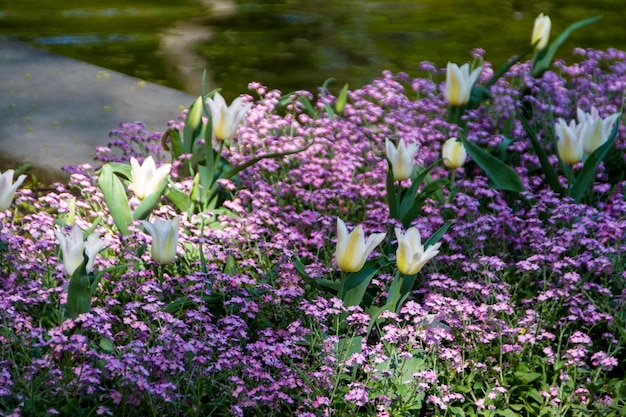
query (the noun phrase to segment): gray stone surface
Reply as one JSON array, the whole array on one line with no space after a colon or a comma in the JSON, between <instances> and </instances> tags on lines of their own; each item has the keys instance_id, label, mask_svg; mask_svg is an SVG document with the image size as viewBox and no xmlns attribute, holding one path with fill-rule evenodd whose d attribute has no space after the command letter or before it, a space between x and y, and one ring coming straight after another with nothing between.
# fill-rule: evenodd
<instances>
[{"instance_id":1,"label":"gray stone surface","mask_svg":"<svg viewBox=\"0 0 626 417\"><path fill-rule=\"evenodd\" d=\"M123 122L141 121L152 131L164 131L168 121L176 118L183 107L189 106L195 100L192 95L169 88L150 83L113 71L50 53L13 40L0 37L0 172L27 163L33 163L32 173L42 182L64 181L68 178L61 166L93 162L92 158L96 147L106 145L109 141L109 132Z\"/></svg>"}]
</instances>

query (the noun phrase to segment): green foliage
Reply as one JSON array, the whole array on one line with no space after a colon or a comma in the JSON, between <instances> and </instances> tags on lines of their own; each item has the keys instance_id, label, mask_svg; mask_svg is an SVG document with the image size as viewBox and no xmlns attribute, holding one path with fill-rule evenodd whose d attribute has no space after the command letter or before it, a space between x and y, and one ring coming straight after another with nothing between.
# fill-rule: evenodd
<instances>
[{"instance_id":1,"label":"green foliage","mask_svg":"<svg viewBox=\"0 0 626 417\"><path fill-rule=\"evenodd\" d=\"M461 140L472 160L478 164L483 169L487 175L490 187L501 190L519 193L525 191L526 189L519 176L513 169L474 143L469 141L465 138L461 136Z\"/></svg>"}]
</instances>

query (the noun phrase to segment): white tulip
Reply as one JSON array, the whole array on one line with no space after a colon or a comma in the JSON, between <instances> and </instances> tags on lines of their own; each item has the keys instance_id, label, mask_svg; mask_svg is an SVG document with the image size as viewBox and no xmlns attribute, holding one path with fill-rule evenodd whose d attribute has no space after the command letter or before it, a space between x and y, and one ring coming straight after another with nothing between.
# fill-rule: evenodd
<instances>
[{"instance_id":1,"label":"white tulip","mask_svg":"<svg viewBox=\"0 0 626 417\"><path fill-rule=\"evenodd\" d=\"M478 78L482 70L482 66L475 69L470 73L470 66L466 63L460 67L456 64L448 62L447 66L445 87L444 94L449 104L455 106L460 106L464 105L469 101L472 87Z\"/></svg>"},{"instance_id":2,"label":"white tulip","mask_svg":"<svg viewBox=\"0 0 626 417\"><path fill-rule=\"evenodd\" d=\"M141 200L153 193L159 190L162 183L169 174L171 170L171 164L163 164L157 169L154 159L150 156L145 159L142 165L133 157L131 159L132 181L134 194Z\"/></svg>"},{"instance_id":3,"label":"white tulip","mask_svg":"<svg viewBox=\"0 0 626 417\"><path fill-rule=\"evenodd\" d=\"M401 181L411 177L413 169L415 156L419 148L417 144L413 143L407 146L404 140L401 138L396 149L395 145L388 139L386 139L386 151L387 157L391 163L394 176L394 179Z\"/></svg>"},{"instance_id":4,"label":"white tulip","mask_svg":"<svg viewBox=\"0 0 626 417\"><path fill-rule=\"evenodd\" d=\"M176 217L173 219L167 221L157 218L154 223L150 223L144 220L142 223L145 229L149 232L152 237L151 255L153 260L161 264L169 264L173 262L176 256L176 251L179 233L179 228L180 218Z\"/></svg>"},{"instance_id":5,"label":"white tulip","mask_svg":"<svg viewBox=\"0 0 626 417\"><path fill-rule=\"evenodd\" d=\"M59 242L63 256L63 262L67 274L71 276L81 264L83 261L83 254L86 253L88 260L86 266L86 270L89 274L93 269L96 255L106 246L106 242L100 239L100 235L96 233L89 234L86 243L83 237L83 231L75 223L68 235L56 229L54 232Z\"/></svg>"},{"instance_id":6,"label":"white tulip","mask_svg":"<svg viewBox=\"0 0 626 417\"><path fill-rule=\"evenodd\" d=\"M14 195L16 191L26 178L26 175L20 175L17 180L13 183L14 170L10 169L0 174L0 211L4 211L8 209L11 205L13 200Z\"/></svg>"},{"instance_id":7,"label":"white tulip","mask_svg":"<svg viewBox=\"0 0 626 417\"><path fill-rule=\"evenodd\" d=\"M217 91L213 97L207 100L207 104L210 110L212 121L212 125L214 136L219 140L227 140L235 136L238 127L247 112L251 108L252 103L241 106L242 97L237 97L231 104L231 106L227 106L223 97Z\"/></svg>"}]
</instances>

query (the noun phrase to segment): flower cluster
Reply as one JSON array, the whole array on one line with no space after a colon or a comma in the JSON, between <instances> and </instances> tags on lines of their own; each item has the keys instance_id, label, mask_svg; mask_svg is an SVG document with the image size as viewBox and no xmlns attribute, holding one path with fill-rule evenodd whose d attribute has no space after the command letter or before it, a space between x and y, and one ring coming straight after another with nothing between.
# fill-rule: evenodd
<instances>
[{"instance_id":1,"label":"flower cluster","mask_svg":"<svg viewBox=\"0 0 626 417\"><path fill-rule=\"evenodd\" d=\"M337 101L327 90L316 101L310 92L297 92L288 100L256 82L235 107L241 111L219 120L219 106L211 110L224 131L220 156L241 167L262 152L282 154L242 169L236 177L218 180L223 206L204 210L182 210L174 190L189 194L200 180L177 175L186 155L167 166L157 154L148 159L145 151L157 149L163 135L146 133L140 124L126 124L114 133L110 146L97 152L100 162L130 164L128 170L115 173L136 196L127 200L129 217L116 224L98 175L91 166L71 167L71 181L42 196L10 183L0 191L12 209L0 211L0 414L136 415L138 409L162 415L368 415L467 415L494 414L607 415L619 413L626 401L622 380L625 372L623 323L626 234L625 170L626 128L617 120L626 87L626 52L578 50L576 63L555 62L558 72L546 71L541 79L530 76L532 62L517 63L489 88L492 98L480 107L469 106L471 86L492 69L488 61L470 73L469 67L449 70L450 82L429 62L419 66L427 75L417 78L387 72L364 87L348 92L341 114L327 110ZM608 131L618 129L613 152L600 164L586 205L553 191L546 183L527 131L515 116L520 110L531 116L543 148L561 153L551 122L554 116L564 138L584 131L591 148L600 146ZM484 172L458 139L463 134L465 143L501 155L527 189L517 194L494 189ZM88 299L90 308L67 316L70 288ZM446 120L451 106L466 106L462 125ZM539 49L547 35L544 21L532 39ZM86 274L80 282L70 275L84 262ZM348 303L341 296L357 297L360 302ZM557 166L556 152L547 161ZM175 181L164 181L170 171Z\"/></svg>"}]
</instances>

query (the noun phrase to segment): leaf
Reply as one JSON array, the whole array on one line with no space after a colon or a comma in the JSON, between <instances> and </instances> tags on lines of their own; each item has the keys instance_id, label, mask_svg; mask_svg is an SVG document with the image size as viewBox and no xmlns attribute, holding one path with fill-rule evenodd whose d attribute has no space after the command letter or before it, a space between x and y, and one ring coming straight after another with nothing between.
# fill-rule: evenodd
<instances>
[{"instance_id":1,"label":"leaf","mask_svg":"<svg viewBox=\"0 0 626 417\"><path fill-rule=\"evenodd\" d=\"M148 217L152 211L156 204L157 204L168 185L168 181L163 180L159 189L151 194L145 197L137 207L132 214L134 220L142 220Z\"/></svg>"},{"instance_id":2,"label":"leaf","mask_svg":"<svg viewBox=\"0 0 626 417\"><path fill-rule=\"evenodd\" d=\"M452 225L452 221L448 221L442 226L434 233L431 236L424 244L424 249L425 249L432 245L436 243L440 240L450 227Z\"/></svg>"},{"instance_id":3,"label":"leaf","mask_svg":"<svg viewBox=\"0 0 626 417\"><path fill-rule=\"evenodd\" d=\"M338 96L335 105L335 109L338 114L342 114L345 109L347 101L347 94L349 87L350 86L346 83L343 87Z\"/></svg>"},{"instance_id":4,"label":"leaf","mask_svg":"<svg viewBox=\"0 0 626 417\"><path fill-rule=\"evenodd\" d=\"M109 164L105 164L101 169L98 179L98 183L115 224L122 235L129 235L128 225L133 219L131 211L128 202L126 191L120 180L113 172L112 168Z\"/></svg>"},{"instance_id":5,"label":"leaf","mask_svg":"<svg viewBox=\"0 0 626 417\"><path fill-rule=\"evenodd\" d=\"M560 35L543 50L538 53L533 60L531 75L536 78L548 69L555 54L558 49L565 41L572 32L577 29L584 26L598 21L603 16L598 16L576 22L563 31Z\"/></svg>"},{"instance_id":6,"label":"leaf","mask_svg":"<svg viewBox=\"0 0 626 417\"><path fill-rule=\"evenodd\" d=\"M85 270L88 259L85 253L83 255L83 261L80 266L76 268L70 279L67 297L66 311L68 318L75 319L80 314L89 312L91 308L91 303L92 293L90 285L90 277Z\"/></svg>"},{"instance_id":7,"label":"leaf","mask_svg":"<svg viewBox=\"0 0 626 417\"><path fill-rule=\"evenodd\" d=\"M305 270L305 266L302 262L298 256L292 258L292 261L296 270L299 276L305 279L311 280L312 279L309 274L307 274Z\"/></svg>"},{"instance_id":8,"label":"leaf","mask_svg":"<svg viewBox=\"0 0 626 417\"><path fill-rule=\"evenodd\" d=\"M116 175L121 176L125 179L131 181L132 181L132 170L131 165L124 163L110 162L108 164Z\"/></svg>"},{"instance_id":9,"label":"leaf","mask_svg":"<svg viewBox=\"0 0 626 417\"><path fill-rule=\"evenodd\" d=\"M541 373L535 372L516 371L514 374L517 379L524 384L528 384L540 378L542 375Z\"/></svg>"},{"instance_id":10,"label":"leaf","mask_svg":"<svg viewBox=\"0 0 626 417\"><path fill-rule=\"evenodd\" d=\"M527 191L518 174L512 168L505 164L500 160L490 154L479 146L463 137L461 137L461 140L471 158L486 172L488 179L488 183L490 187L495 189L516 192L520 192Z\"/></svg>"},{"instance_id":11,"label":"leaf","mask_svg":"<svg viewBox=\"0 0 626 417\"><path fill-rule=\"evenodd\" d=\"M503 409L501 410L497 410L496 413L497 415L505 417L518 417L521 415L510 409Z\"/></svg>"},{"instance_id":12,"label":"leaf","mask_svg":"<svg viewBox=\"0 0 626 417\"><path fill-rule=\"evenodd\" d=\"M356 337L344 338L340 338L338 342L338 350L339 356L346 359L356 353L362 353L362 336L354 336Z\"/></svg>"},{"instance_id":13,"label":"leaf","mask_svg":"<svg viewBox=\"0 0 626 417\"><path fill-rule=\"evenodd\" d=\"M485 84L484 88L487 89L496 83L498 79L502 77L510 68L534 50L534 46L530 46L527 50L516 56L512 58L504 65L497 70L494 74Z\"/></svg>"},{"instance_id":14,"label":"leaf","mask_svg":"<svg viewBox=\"0 0 626 417\"><path fill-rule=\"evenodd\" d=\"M189 207L189 197L186 193L179 189L175 187L170 187L165 191L165 196L177 207L180 212L184 212L188 211Z\"/></svg>"},{"instance_id":15,"label":"leaf","mask_svg":"<svg viewBox=\"0 0 626 417\"><path fill-rule=\"evenodd\" d=\"M408 211L404 213L401 212L401 221L404 227L408 228L413 221L420 215L422 207L425 203L427 198L440 191L443 186L449 184L449 180L446 178L438 178L437 180L433 181L423 188L419 194L419 196L412 201L412 205Z\"/></svg>"},{"instance_id":16,"label":"leaf","mask_svg":"<svg viewBox=\"0 0 626 417\"><path fill-rule=\"evenodd\" d=\"M453 413L455 417L464 417L465 415L465 413L461 407L454 406L450 406L449 409L449 411Z\"/></svg>"},{"instance_id":17,"label":"leaf","mask_svg":"<svg viewBox=\"0 0 626 417\"><path fill-rule=\"evenodd\" d=\"M343 294L339 294L339 298L344 302L344 306L348 307L351 306L356 306L360 304L367 288L372 279L378 271L378 266L375 266L379 260L375 259L374 260L367 262L360 271L351 273L346 276L343 288Z\"/></svg>"},{"instance_id":18,"label":"leaf","mask_svg":"<svg viewBox=\"0 0 626 417\"><path fill-rule=\"evenodd\" d=\"M235 259L230 253L227 257L227 258L226 262L224 266L224 272L226 275L233 276L238 272Z\"/></svg>"},{"instance_id":19,"label":"leaf","mask_svg":"<svg viewBox=\"0 0 626 417\"><path fill-rule=\"evenodd\" d=\"M308 115L314 119L317 119L317 113L308 98L304 96L300 96L298 99L302 104L304 109L307 113Z\"/></svg>"},{"instance_id":20,"label":"leaf","mask_svg":"<svg viewBox=\"0 0 626 417\"><path fill-rule=\"evenodd\" d=\"M558 176L547 155L534 130L530 125L523 113L518 110L516 110L518 116L528 135L531 140L534 150L538 157L547 182L555 193L563 195L564 191L558 179Z\"/></svg>"},{"instance_id":21,"label":"leaf","mask_svg":"<svg viewBox=\"0 0 626 417\"><path fill-rule=\"evenodd\" d=\"M583 167L575 179L570 189L570 196L578 203L580 203L585 194L592 186L595 180L596 174L598 167L607 154L614 143L619 129L620 119L618 118L609 137L606 142L595 150L586 160Z\"/></svg>"}]
</instances>

